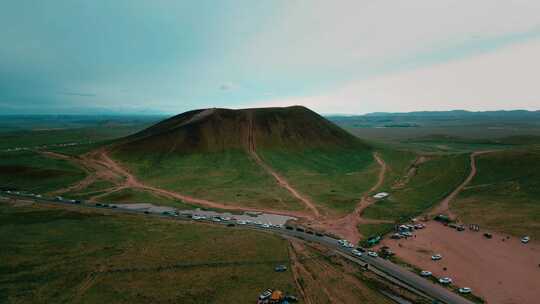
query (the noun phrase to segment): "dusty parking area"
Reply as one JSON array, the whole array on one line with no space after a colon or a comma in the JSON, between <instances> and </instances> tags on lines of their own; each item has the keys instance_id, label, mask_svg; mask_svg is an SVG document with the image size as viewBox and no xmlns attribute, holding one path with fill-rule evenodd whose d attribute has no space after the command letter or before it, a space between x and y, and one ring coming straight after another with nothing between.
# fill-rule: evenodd
<instances>
[{"instance_id":1,"label":"dusty parking area","mask_svg":"<svg viewBox=\"0 0 540 304\"><path fill-rule=\"evenodd\" d=\"M484 231L474 232L467 230L460 232L436 222L427 222L427 228L415 232L416 237L412 237L407 240L394 240L388 239L383 241L383 245L389 246L399 258L424 270L430 270L436 277L447 276L452 278L455 285L461 287L466 286L472 288L474 293L484 298L488 303L507 304L533 304L540 303L540 243L536 240L532 240L528 245L521 244L519 238L513 237L506 239L506 235L493 233L493 239L487 239L483 237ZM443 259L439 261L431 261L431 254L442 253ZM445 266L447 270L443 270Z\"/></svg>"}]
</instances>

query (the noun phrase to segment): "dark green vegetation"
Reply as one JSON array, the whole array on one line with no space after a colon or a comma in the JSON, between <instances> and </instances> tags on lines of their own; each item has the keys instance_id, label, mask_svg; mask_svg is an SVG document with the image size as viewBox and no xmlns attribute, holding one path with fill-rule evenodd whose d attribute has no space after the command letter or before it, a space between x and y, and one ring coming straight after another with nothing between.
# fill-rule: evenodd
<instances>
[{"instance_id":1,"label":"dark green vegetation","mask_svg":"<svg viewBox=\"0 0 540 304\"><path fill-rule=\"evenodd\" d=\"M0 241L2 245L0 252L0 303L23 303L253 303L260 292L269 287L279 288L297 295L291 272L276 273L273 269L276 264L289 264L287 242L277 236L253 231L196 224L184 224L170 220L161 220L132 215L102 214L97 211L65 210L54 207L41 207L37 206L15 207L0 203Z\"/></svg>"},{"instance_id":2,"label":"dark green vegetation","mask_svg":"<svg viewBox=\"0 0 540 304\"><path fill-rule=\"evenodd\" d=\"M459 218L467 223L478 223L484 228L505 232L518 236L529 235L535 239L540 238L540 147L530 147L529 148L483 154L477 157L477 163L478 173L469 185L452 205L452 211L457 214Z\"/></svg>"},{"instance_id":3,"label":"dark green vegetation","mask_svg":"<svg viewBox=\"0 0 540 304\"><path fill-rule=\"evenodd\" d=\"M121 140L113 148L113 156L129 167L143 180L151 184L203 198L246 206L294 210L303 209L302 205L285 190L279 187L273 177L258 163L252 154L255 150L265 162L289 180L290 184L328 210L342 213L352 210L356 202L374 180L374 170L371 148L360 140L308 109L297 107L234 110L220 109L197 110L184 113L159 123L143 131Z\"/></svg>"},{"instance_id":4,"label":"dark green vegetation","mask_svg":"<svg viewBox=\"0 0 540 304\"><path fill-rule=\"evenodd\" d=\"M85 172L66 161L54 159L44 156L37 152L27 151L20 151L18 152L8 152L0 153L0 184L2 187L11 188L36 192L46 192L65 187L82 179L85 177Z\"/></svg>"},{"instance_id":5,"label":"dark green vegetation","mask_svg":"<svg viewBox=\"0 0 540 304\"><path fill-rule=\"evenodd\" d=\"M431 208L449 194L465 179L469 172L469 156L465 154L456 154L458 155L430 156L429 160L420 165L412 176L402 184L396 184L393 186L386 185L380 190L392 193L389 198L379 201L367 208L363 215L368 218L389 220L396 221L402 221L418 215L427 209Z\"/></svg>"},{"instance_id":6,"label":"dark green vegetation","mask_svg":"<svg viewBox=\"0 0 540 304\"><path fill-rule=\"evenodd\" d=\"M196 206L190 205L185 203L180 200L173 199L161 196L145 191L136 190L128 189L124 189L101 197L100 201L104 202L117 203L151 203L155 205L169 206L180 209L191 209Z\"/></svg>"}]
</instances>

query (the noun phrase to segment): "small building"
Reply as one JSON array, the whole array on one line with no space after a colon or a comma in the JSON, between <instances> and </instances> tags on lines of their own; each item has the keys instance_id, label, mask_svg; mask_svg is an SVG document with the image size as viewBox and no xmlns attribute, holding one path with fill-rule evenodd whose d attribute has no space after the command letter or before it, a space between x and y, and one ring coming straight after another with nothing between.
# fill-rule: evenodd
<instances>
[{"instance_id":1,"label":"small building","mask_svg":"<svg viewBox=\"0 0 540 304\"><path fill-rule=\"evenodd\" d=\"M385 192L381 192L376 194L373 196L375 199L383 199L389 196L389 193Z\"/></svg>"}]
</instances>

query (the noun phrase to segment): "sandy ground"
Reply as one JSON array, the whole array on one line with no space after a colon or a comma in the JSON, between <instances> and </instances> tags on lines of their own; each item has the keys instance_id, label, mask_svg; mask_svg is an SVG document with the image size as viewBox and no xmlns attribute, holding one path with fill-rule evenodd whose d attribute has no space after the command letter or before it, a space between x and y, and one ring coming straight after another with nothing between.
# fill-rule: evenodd
<instances>
[{"instance_id":1,"label":"sandy ground","mask_svg":"<svg viewBox=\"0 0 540 304\"><path fill-rule=\"evenodd\" d=\"M416 236L407 240L385 240L382 244L390 247L403 260L420 268L431 271L437 276L448 276L453 279L455 285L461 287L466 286L472 288L474 293L486 299L487 303L508 304L531 304L540 302L540 243L521 244L519 239L515 237L506 240L506 235L494 234L492 239L483 238L483 232L473 232L468 230L460 232L433 221L428 223L426 229L416 231ZM430 256L435 253L443 254L443 259L437 262L431 261ZM443 270L445 266L447 270Z\"/></svg>"}]
</instances>

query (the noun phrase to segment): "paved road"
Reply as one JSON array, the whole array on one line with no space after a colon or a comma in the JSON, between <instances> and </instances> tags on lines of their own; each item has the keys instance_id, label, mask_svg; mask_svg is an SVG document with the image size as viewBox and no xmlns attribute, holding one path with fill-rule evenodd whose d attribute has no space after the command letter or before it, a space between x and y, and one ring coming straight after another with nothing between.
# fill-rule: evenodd
<instances>
[{"instance_id":1,"label":"paved road","mask_svg":"<svg viewBox=\"0 0 540 304\"><path fill-rule=\"evenodd\" d=\"M352 255L350 249L340 246L337 239L326 236L319 236L300 231L281 228L264 228L254 225L235 225L238 227L242 227L276 233L281 235L298 238L306 241L315 242L337 251L348 256L350 260L363 266L368 263L368 268L384 274L393 278L414 290L446 304L474 304L474 303L445 288L426 279L385 259L370 257L366 255L359 257ZM65 204L73 205L72 203L44 198L38 198L30 196L13 193L8 193L4 192L6 196L11 197L49 203L67 205ZM146 215L171 218L187 221L194 221L185 215L180 215L176 217L155 213L151 214ZM125 213L141 214L144 211L130 210L119 208L105 208L109 210ZM234 223L230 221L213 222L212 220L200 220L204 222L224 225ZM90 208L98 208L102 209L105 207L97 207L93 204L78 204L78 206Z\"/></svg>"}]
</instances>

